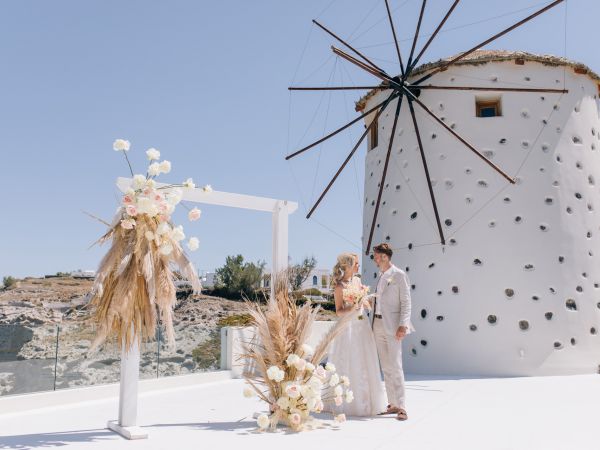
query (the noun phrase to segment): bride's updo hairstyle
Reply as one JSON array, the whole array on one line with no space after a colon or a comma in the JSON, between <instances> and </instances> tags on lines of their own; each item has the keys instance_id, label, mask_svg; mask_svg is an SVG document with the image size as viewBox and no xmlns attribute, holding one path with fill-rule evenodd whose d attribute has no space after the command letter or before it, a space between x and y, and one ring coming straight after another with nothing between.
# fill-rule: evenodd
<instances>
[{"instance_id":1,"label":"bride's updo hairstyle","mask_svg":"<svg viewBox=\"0 0 600 450\"><path fill-rule=\"evenodd\" d=\"M355 262L355 258L354 254L350 253L342 253L337 257L337 261L333 269L332 279L332 287L336 287L343 280L346 270L352 267Z\"/></svg>"}]
</instances>

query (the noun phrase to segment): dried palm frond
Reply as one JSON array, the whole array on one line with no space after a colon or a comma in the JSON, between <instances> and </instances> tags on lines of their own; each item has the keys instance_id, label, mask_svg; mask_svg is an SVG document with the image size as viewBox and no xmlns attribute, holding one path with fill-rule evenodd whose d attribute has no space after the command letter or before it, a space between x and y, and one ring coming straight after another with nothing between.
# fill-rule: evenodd
<instances>
[{"instance_id":1,"label":"dried palm frond","mask_svg":"<svg viewBox=\"0 0 600 450\"><path fill-rule=\"evenodd\" d=\"M174 344L174 336L172 311L176 301L176 290L170 263L175 263L191 283L194 291L199 292L201 288L200 281L191 263L185 255L178 241L170 239L173 250L168 256L161 253L155 239L149 239L147 232L151 232L151 237L156 235L158 220L144 215L138 215L134 229L125 229L121 225L119 212L111 227L97 242L102 243L112 239L111 246L101 262L93 285L90 305L93 309L92 321L97 325L97 334L90 351L95 350L108 339L115 338L122 348L129 349L137 338L139 342L149 338L154 338L157 318L157 314L165 328L165 333L170 344Z\"/></svg>"},{"instance_id":2,"label":"dried palm frond","mask_svg":"<svg viewBox=\"0 0 600 450\"><path fill-rule=\"evenodd\" d=\"M289 295L288 275L283 273L277 275L274 281L275 295L268 299L267 306L263 309L260 305L246 302L248 313L252 316L255 329L255 339L251 342L244 345L244 354L239 358L254 364L253 371L245 371L243 375L251 388L256 392L259 397L271 405L271 409L275 412L272 420L276 423L279 419L275 403L282 394L281 389L282 384L268 378L267 371L271 366L276 366L285 370L285 380L296 380L298 374L295 368L286 365L286 358L291 354L305 356L303 346L309 338L313 324L316 320L320 307L313 308L309 302L299 307ZM338 320L317 346L310 362L316 366L325 358L330 343L348 324L353 316L348 313ZM310 373L306 373L306 378L310 378Z\"/></svg>"}]
</instances>

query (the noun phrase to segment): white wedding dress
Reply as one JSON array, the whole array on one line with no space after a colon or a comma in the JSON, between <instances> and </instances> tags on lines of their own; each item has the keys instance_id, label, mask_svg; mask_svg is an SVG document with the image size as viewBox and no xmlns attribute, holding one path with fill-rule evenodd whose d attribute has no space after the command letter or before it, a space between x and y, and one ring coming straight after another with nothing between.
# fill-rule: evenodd
<instances>
[{"instance_id":1,"label":"white wedding dress","mask_svg":"<svg viewBox=\"0 0 600 450\"><path fill-rule=\"evenodd\" d=\"M374 416L386 409L386 403L375 340L368 318L365 313L361 310L347 313L355 316L348 325L333 341L330 347L328 361L334 364L339 375L346 375L350 381L350 389L354 395L354 400L350 403L344 402L341 406L332 405L328 407L336 413L343 413L349 416ZM349 283L360 283L359 277L354 277Z\"/></svg>"}]
</instances>

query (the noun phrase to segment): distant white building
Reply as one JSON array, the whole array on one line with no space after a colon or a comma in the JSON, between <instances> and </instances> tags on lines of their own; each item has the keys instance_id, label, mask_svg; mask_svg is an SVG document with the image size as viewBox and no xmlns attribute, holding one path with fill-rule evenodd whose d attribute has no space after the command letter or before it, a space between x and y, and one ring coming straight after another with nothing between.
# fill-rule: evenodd
<instances>
[{"instance_id":1,"label":"distant white building","mask_svg":"<svg viewBox=\"0 0 600 450\"><path fill-rule=\"evenodd\" d=\"M74 278L87 279L91 279L95 278L96 272L93 270L84 270L78 269L80 270L72 271L70 275Z\"/></svg>"},{"instance_id":2,"label":"distant white building","mask_svg":"<svg viewBox=\"0 0 600 450\"><path fill-rule=\"evenodd\" d=\"M325 294L330 292L330 279L331 275L329 269L317 269L312 270L307 278L301 286L301 290L318 289L321 293ZM266 271L263 278L263 282L261 283L261 287L268 288L270 287L270 272Z\"/></svg>"}]
</instances>

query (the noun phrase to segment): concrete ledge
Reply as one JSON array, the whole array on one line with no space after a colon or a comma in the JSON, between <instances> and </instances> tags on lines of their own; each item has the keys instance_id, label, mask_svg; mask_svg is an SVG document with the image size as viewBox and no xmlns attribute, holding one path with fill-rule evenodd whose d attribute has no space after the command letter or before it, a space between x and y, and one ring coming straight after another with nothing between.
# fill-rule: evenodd
<instances>
[{"instance_id":1,"label":"concrete ledge","mask_svg":"<svg viewBox=\"0 0 600 450\"><path fill-rule=\"evenodd\" d=\"M0 397L0 415L26 412L39 409L54 407L77 403L94 401L111 399L119 397L119 383L65 389L36 393L11 395ZM141 380L139 384L139 393L144 394L168 389L188 387L200 384L228 380L232 378L231 371L227 370L216 371Z\"/></svg>"}]
</instances>

